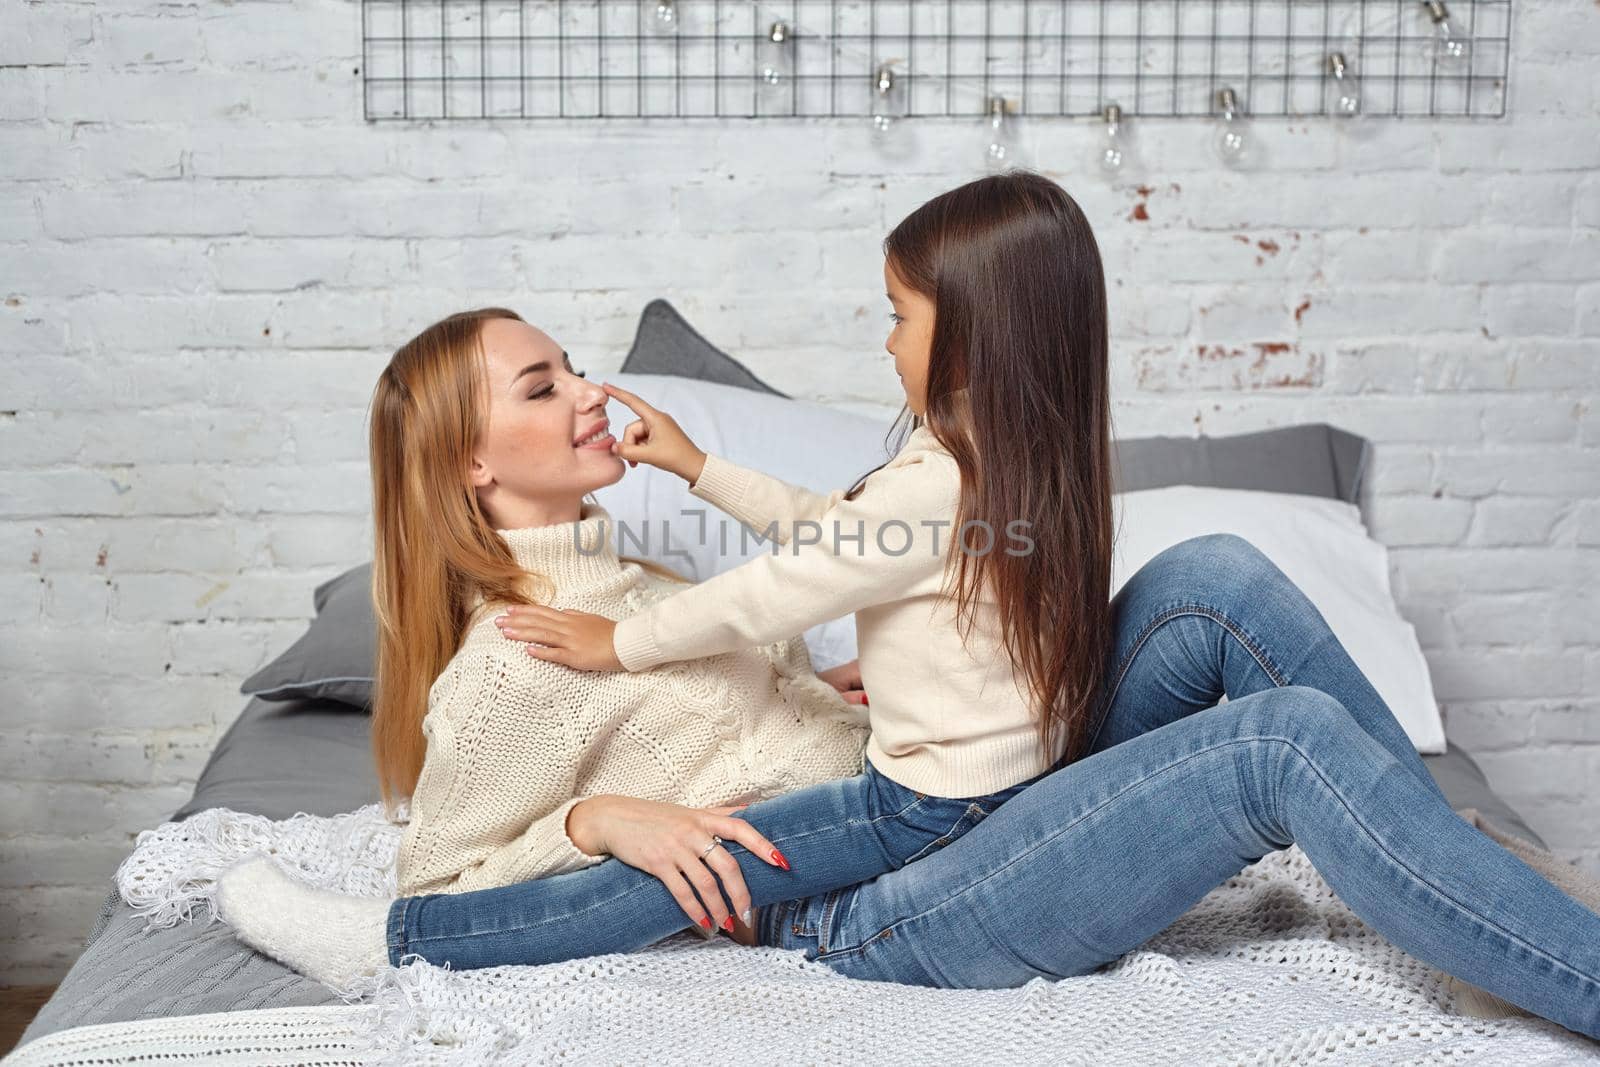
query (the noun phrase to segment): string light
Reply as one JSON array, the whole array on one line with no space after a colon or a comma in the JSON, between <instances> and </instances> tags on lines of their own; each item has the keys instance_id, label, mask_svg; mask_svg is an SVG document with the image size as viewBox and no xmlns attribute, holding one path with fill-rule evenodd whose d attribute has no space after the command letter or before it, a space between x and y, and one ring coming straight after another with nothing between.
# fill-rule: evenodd
<instances>
[{"instance_id":1,"label":"string light","mask_svg":"<svg viewBox=\"0 0 1600 1067\"><path fill-rule=\"evenodd\" d=\"M851 46L853 38L845 35L836 36L825 32L817 32L793 22L786 22L790 36L802 35L830 43L841 57L850 56L874 64L882 63L881 58ZM1383 39L1403 24L1400 16L1372 20L1370 25L1358 31L1351 23L1361 16L1348 12L1344 17L1340 35L1358 46L1364 37ZM1327 62L1327 53L1320 48L1291 53L1268 54L1260 57L1263 70L1269 73L1277 69L1280 61L1287 67L1296 62ZM1434 7L1444 10L1455 51L1464 55L1468 41L1440 0L1421 0L1431 13ZM979 91L988 91L990 83L985 79L945 74L937 76L948 85ZM787 12L755 0L749 0L759 15L770 12L770 17L788 19ZM1430 49L1439 34L1436 28L1434 37L1427 42ZM670 0L662 0L662 6L671 7ZM893 39L893 34L885 34L886 38Z\"/></svg>"},{"instance_id":2,"label":"string light","mask_svg":"<svg viewBox=\"0 0 1600 1067\"><path fill-rule=\"evenodd\" d=\"M1442 0L1423 0L1423 4L1433 24L1433 32L1424 43L1422 52L1425 59L1451 67L1460 66L1468 55L1468 45L1466 36L1452 18Z\"/></svg>"},{"instance_id":3,"label":"string light","mask_svg":"<svg viewBox=\"0 0 1600 1067\"><path fill-rule=\"evenodd\" d=\"M881 135L891 131L907 110L908 94L901 80L897 78L891 63L881 64L874 74L872 120L874 130Z\"/></svg>"},{"instance_id":4,"label":"string light","mask_svg":"<svg viewBox=\"0 0 1600 1067\"><path fill-rule=\"evenodd\" d=\"M989 131L988 142L985 153L985 167L992 172L1004 171L1012 161L1012 139L1009 124L1006 119L1007 109L1007 101L1002 96L991 96L988 102L988 116L986 122Z\"/></svg>"},{"instance_id":5,"label":"string light","mask_svg":"<svg viewBox=\"0 0 1600 1067\"><path fill-rule=\"evenodd\" d=\"M1218 128L1213 139L1213 145L1218 156L1226 165L1237 166L1243 162L1249 149L1249 142L1235 92L1231 87L1224 87L1218 90L1216 98L1220 114Z\"/></svg>"},{"instance_id":6,"label":"string light","mask_svg":"<svg viewBox=\"0 0 1600 1067\"><path fill-rule=\"evenodd\" d=\"M658 0L654 13L653 26L657 33L676 33L678 26L677 10L674 0Z\"/></svg>"},{"instance_id":7,"label":"string light","mask_svg":"<svg viewBox=\"0 0 1600 1067\"><path fill-rule=\"evenodd\" d=\"M762 48L765 61L761 71L761 81L768 86L779 86L789 81L792 74L792 48L789 44L789 28L786 22L778 21L772 24Z\"/></svg>"},{"instance_id":8,"label":"string light","mask_svg":"<svg viewBox=\"0 0 1600 1067\"><path fill-rule=\"evenodd\" d=\"M1120 171L1124 162L1124 155L1122 147L1121 127L1122 113L1120 106L1115 103L1107 103L1102 113L1105 129L1105 137L1099 157L1099 165L1104 172L1113 175Z\"/></svg>"},{"instance_id":9,"label":"string light","mask_svg":"<svg viewBox=\"0 0 1600 1067\"><path fill-rule=\"evenodd\" d=\"M1362 111L1362 105L1359 80L1349 68L1343 52L1332 52L1328 58L1329 83L1332 100L1331 114L1337 117L1350 118L1359 116Z\"/></svg>"}]
</instances>

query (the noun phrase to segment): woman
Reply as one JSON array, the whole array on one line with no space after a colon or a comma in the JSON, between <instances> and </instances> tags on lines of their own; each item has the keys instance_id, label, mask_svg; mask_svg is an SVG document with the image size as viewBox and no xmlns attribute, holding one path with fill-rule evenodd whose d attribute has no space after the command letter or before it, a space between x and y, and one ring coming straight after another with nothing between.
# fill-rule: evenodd
<instances>
[{"instance_id":1,"label":"woman","mask_svg":"<svg viewBox=\"0 0 1600 1067\"><path fill-rule=\"evenodd\" d=\"M692 923L733 933L749 905L738 866L721 841L754 850L774 869L790 870L788 857L748 822L727 817L737 801L782 795L791 836L804 831L797 855L811 870L853 871L859 880L917 858L973 825L976 804L994 807L1049 767L984 757L1025 747L1033 728L1020 701L1007 718L985 714L960 747L952 739L925 752L1005 776L977 795L924 796L862 765L864 725L850 704L867 702L856 663L815 677L800 639L780 636L650 671L593 678L528 657L495 629L495 608L534 598L572 611L627 615L680 593L681 580L616 554L607 514L582 496L623 474L604 413L607 394L573 369L559 345L509 311L488 309L449 317L402 346L378 381L372 425L376 532L375 599L381 635L373 740L385 799L411 794L410 820L396 862L402 900L423 899L598 867L603 878L626 874L662 893L669 910L626 928L656 940ZM220 911L251 944L338 988L361 970L362 916L331 899L308 915L274 893L295 888L268 862L230 872L219 887ZM898 458L934 473L897 473L894 485L942 502L956 479L953 464L909 445ZM813 494L769 480L769 491L808 507ZM899 573L938 573L939 560L934 555L904 562ZM918 622L908 640L928 638L927 622Z\"/></svg>"},{"instance_id":2,"label":"woman","mask_svg":"<svg viewBox=\"0 0 1600 1067\"><path fill-rule=\"evenodd\" d=\"M1112 602L1102 686L1084 732L1088 751L994 807L973 813L978 825L929 854L879 877L827 886L832 872L779 872L737 844L730 848L756 905L760 943L797 948L848 976L944 986L987 987L1086 973L1149 939L1227 877L1269 852L1298 843L1350 908L1408 952L1521 1006L1589 1036L1600 1036L1600 919L1453 813L1398 724L1302 593L1258 552L1234 536L1197 538L1162 553L1133 576ZM1093 237L1079 212L1030 213L1038 197L1066 198L1028 175L975 182L925 204L889 236L887 264L911 291L896 356L925 386L922 415L967 428L977 463L1027 465L1016 440L1072 443L1107 410L1104 287ZM595 870L475 892L426 898L388 948L466 967L528 961L586 939L604 952L635 902L591 892ZM1110 491L1086 452L1068 499L1104 504ZM614 921L601 930L566 922L580 906ZM739 820L763 829L765 808L754 803ZM364 915L366 951L371 954L376 911ZM322 901L300 898L298 915L309 916Z\"/></svg>"}]
</instances>

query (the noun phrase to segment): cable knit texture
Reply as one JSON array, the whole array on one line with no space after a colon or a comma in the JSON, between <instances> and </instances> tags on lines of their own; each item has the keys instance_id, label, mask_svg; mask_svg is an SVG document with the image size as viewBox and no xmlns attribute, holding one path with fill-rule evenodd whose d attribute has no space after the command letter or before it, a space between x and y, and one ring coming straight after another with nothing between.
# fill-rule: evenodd
<instances>
[{"instance_id":1,"label":"cable knit texture","mask_svg":"<svg viewBox=\"0 0 1600 1067\"><path fill-rule=\"evenodd\" d=\"M925 425L913 430L895 457L868 477L857 499L846 501L842 489L823 496L710 454L691 492L775 543L760 555L619 623L612 643L619 659L630 672L761 643L855 612L862 683L871 700L867 757L878 771L907 788L945 797L972 797L1003 789L1048 770L1055 755L1042 751L1031 701L1001 641L997 604L987 587L977 595L974 625L965 646L957 627L954 600L944 594L947 562L953 559L954 525L961 487L957 461ZM1025 552L1027 543L1015 530L994 529L989 551ZM984 533L978 528L976 549L983 549Z\"/></svg>"},{"instance_id":2,"label":"cable knit texture","mask_svg":"<svg viewBox=\"0 0 1600 1067\"><path fill-rule=\"evenodd\" d=\"M565 832L568 812L584 797L610 793L698 806L745 803L860 772L866 728L861 712L815 675L799 632L710 656L633 673L579 671L529 656L524 644L505 638L492 621L505 605L476 602L462 646L432 686L423 727L428 746L396 862L401 895L470 891L561 873L603 861L578 849ZM602 507L585 504L579 522L498 531L523 569L550 577L556 590L550 605L621 619L688 588L618 558L614 521Z\"/></svg>"}]
</instances>

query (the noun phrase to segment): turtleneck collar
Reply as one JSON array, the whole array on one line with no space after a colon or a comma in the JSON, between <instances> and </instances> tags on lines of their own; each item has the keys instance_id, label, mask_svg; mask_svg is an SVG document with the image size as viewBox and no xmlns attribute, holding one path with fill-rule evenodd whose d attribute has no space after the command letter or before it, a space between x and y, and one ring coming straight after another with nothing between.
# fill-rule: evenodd
<instances>
[{"instance_id":1,"label":"turtleneck collar","mask_svg":"<svg viewBox=\"0 0 1600 1067\"><path fill-rule=\"evenodd\" d=\"M561 594L580 591L616 578L622 566L616 549L614 520L603 507L585 502L580 508L580 520L541 526L494 530L510 549L518 564L525 570L548 576Z\"/></svg>"},{"instance_id":2,"label":"turtleneck collar","mask_svg":"<svg viewBox=\"0 0 1600 1067\"><path fill-rule=\"evenodd\" d=\"M900 453L905 454L921 451L934 451L948 453L948 449L933 433L926 422L914 429L907 437L901 447Z\"/></svg>"}]
</instances>

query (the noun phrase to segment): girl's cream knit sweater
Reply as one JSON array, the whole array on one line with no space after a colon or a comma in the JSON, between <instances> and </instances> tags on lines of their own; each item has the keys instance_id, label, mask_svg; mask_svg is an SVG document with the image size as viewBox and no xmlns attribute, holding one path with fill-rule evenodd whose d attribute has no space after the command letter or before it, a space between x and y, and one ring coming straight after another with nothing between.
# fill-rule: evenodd
<instances>
[{"instance_id":1,"label":"girl's cream knit sweater","mask_svg":"<svg viewBox=\"0 0 1600 1067\"><path fill-rule=\"evenodd\" d=\"M584 796L607 793L700 806L744 803L861 772L866 729L861 709L814 675L802 638L786 635L635 673L582 672L528 656L524 644L504 638L492 621L504 605L477 603L463 644L432 686L423 727L428 746L397 858L398 889L402 895L469 891L552 875L602 861L577 849L565 832L567 813ZM497 531L524 569L549 576L557 589L551 605L622 619L687 588L618 559L614 523L605 509L585 504L578 523Z\"/></svg>"},{"instance_id":2,"label":"girl's cream knit sweater","mask_svg":"<svg viewBox=\"0 0 1600 1067\"><path fill-rule=\"evenodd\" d=\"M824 496L709 454L692 492L775 543L746 563L695 585L616 625L613 650L627 670L642 670L764 642L855 612L862 685L869 696L872 729L865 756L878 771L909 789L946 797L972 797L1001 790L1048 770L1054 760L1042 751L1031 701L999 637L998 608L987 588L977 597L976 616L965 647L956 625L953 599L943 593L961 484L956 460L925 425L910 433L897 455L868 477L855 500L845 500L843 489ZM1051 532L1008 526L989 532L989 551L1024 554L1033 540ZM973 528L977 551L986 547L983 527Z\"/></svg>"}]
</instances>

